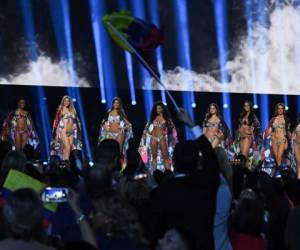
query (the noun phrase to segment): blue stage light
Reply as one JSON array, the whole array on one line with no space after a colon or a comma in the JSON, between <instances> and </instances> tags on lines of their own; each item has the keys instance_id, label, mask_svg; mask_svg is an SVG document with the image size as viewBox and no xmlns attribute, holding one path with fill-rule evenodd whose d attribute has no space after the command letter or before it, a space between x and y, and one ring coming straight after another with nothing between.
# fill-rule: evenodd
<instances>
[{"instance_id":1,"label":"blue stage light","mask_svg":"<svg viewBox=\"0 0 300 250\"><path fill-rule=\"evenodd\" d=\"M77 82L77 76L74 63L71 29L69 7L69 0L49 0L48 2L50 9L51 15L57 43L61 60L66 60L68 63L67 74L72 86L76 86ZM83 148L87 155L89 160L93 159L92 158L91 148L90 146L85 117L81 96L80 89L76 87L70 87L66 89L74 102L75 99L75 102L81 122L84 144L84 148Z\"/></svg>"},{"instance_id":2,"label":"blue stage light","mask_svg":"<svg viewBox=\"0 0 300 250\"><path fill-rule=\"evenodd\" d=\"M150 0L152 1L148 1L148 3L150 14L151 22L157 26L158 27L160 27L159 13L158 2L157 0ZM158 71L160 74L161 76L163 73L163 65L162 48L160 47L159 46L156 50L156 59ZM162 89L161 92L161 98L163 103L166 104L166 95L165 90Z\"/></svg>"},{"instance_id":3,"label":"blue stage light","mask_svg":"<svg viewBox=\"0 0 300 250\"><path fill-rule=\"evenodd\" d=\"M50 152L50 148L51 132L49 116L47 104L47 99L45 95L44 88L38 85L33 91L34 100L35 104L34 106L35 114L39 121L41 121L41 128L39 123L37 124L40 141L42 157L43 159L47 158ZM35 62L38 58L38 48L35 37L35 31L33 19L31 1L25 1L19 0L19 2L21 9L23 22L24 26L25 36L28 43L28 48L31 56L31 60ZM39 79L38 74L40 72L36 72L36 78ZM39 84L38 82L35 83Z\"/></svg>"},{"instance_id":4,"label":"blue stage light","mask_svg":"<svg viewBox=\"0 0 300 250\"><path fill-rule=\"evenodd\" d=\"M262 130L266 129L269 123L270 116L269 105L269 96L266 94L262 94L260 97L260 114L262 126ZM268 1L266 0L261 0L254 3L256 4L255 9L257 14L256 17L256 21L261 25L266 28L268 25L267 15L268 11ZM259 80L258 84L266 84L265 80L267 75L267 59L266 57L261 60L257 66L264 70L264 73ZM266 47L268 44L268 36L267 38L263 32L260 34L260 38L257 46L258 46L260 50L264 51Z\"/></svg>"},{"instance_id":5,"label":"blue stage light","mask_svg":"<svg viewBox=\"0 0 300 250\"><path fill-rule=\"evenodd\" d=\"M176 30L180 30L180 32L177 32L177 45L178 65L186 69L191 70L190 46L189 31L189 27L187 7L187 0L173 0L174 10L174 23ZM191 103L195 103L195 98L193 90L191 85L190 91L183 92L182 95L183 102L183 106L191 115L194 120L194 114L193 109ZM185 128L185 133L186 139L192 139L193 135L189 129ZM189 82L191 82L191 79L185 79Z\"/></svg>"},{"instance_id":6,"label":"blue stage light","mask_svg":"<svg viewBox=\"0 0 300 250\"><path fill-rule=\"evenodd\" d=\"M143 93L145 102L144 104L146 119L149 120L151 111L154 101L152 87L150 86L146 86L146 79L150 77L148 72L146 70L142 65L139 65L140 77L141 81L144 85ZM136 0L131 0L130 2L131 4L132 12L134 16L143 20L146 20L145 10L144 5L144 1Z\"/></svg>"},{"instance_id":7,"label":"blue stage light","mask_svg":"<svg viewBox=\"0 0 300 250\"><path fill-rule=\"evenodd\" d=\"M132 56L129 52L125 51L124 51L126 66L127 70L127 74L129 85L130 95L131 99L131 103L135 103L136 104L131 104L133 105L137 104L136 103L136 98L134 80L133 71L133 67ZM118 0L118 6L120 10L120 11L125 10L129 9L128 8L126 1L127 0Z\"/></svg>"},{"instance_id":8,"label":"blue stage light","mask_svg":"<svg viewBox=\"0 0 300 250\"><path fill-rule=\"evenodd\" d=\"M285 95L283 96L284 102L284 103L286 106L287 108L289 106L288 97L289 96Z\"/></svg>"},{"instance_id":9,"label":"blue stage light","mask_svg":"<svg viewBox=\"0 0 300 250\"><path fill-rule=\"evenodd\" d=\"M244 0L244 4L245 8L244 7L247 27L247 42L249 47L252 48L253 48L254 44L253 37L253 0ZM249 55L250 59L251 72L251 78L253 89L255 89L256 83L256 78L255 61L252 54ZM253 102L254 106L258 106L257 96L254 92L253 97Z\"/></svg>"},{"instance_id":10,"label":"blue stage light","mask_svg":"<svg viewBox=\"0 0 300 250\"><path fill-rule=\"evenodd\" d=\"M136 102L135 90L134 81L133 71L132 62L132 56L129 52L125 51L125 57L127 69L128 78L130 93L131 98L131 102L137 103Z\"/></svg>"},{"instance_id":11,"label":"blue stage light","mask_svg":"<svg viewBox=\"0 0 300 250\"><path fill-rule=\"evenodd\" d=\"M106 5L106 1L98 0L90 0L91 19L95 46L97 59L99 79L100 85L100 94L101 94L100 98L108 101L107 106L113 99L113 98L117 96L115 75L111 49L111 41L104 27L101 22L102 18L107 12Z\"/></svg>"},{"instance_id":12,"label":"blue stage light","mask_svg":"<svg viewBox=\"0 0 300 250\"><path fill-rule=\"evenodd\" d=\"M263 130L267 128L268 126L270 117L269 116L269 96L265 94L263 94L259 96L260 104L260 116L262 127Z\"/></svg>"},{"instance_id":13,"label":"blue stage light","mask_svg":"<svg viewBox=\"0 0 300 250\"><path fill-rule=\"evenodd\" d=\"M229 82L229 76L227 71L225 67L227 62L228 48L228 43L227 36L228 38L227 29L227 4L225 0L214 0L214 9L215 21L218 51L221 81L224 85ZM229 128L232 129L231 114L231 105L230 94L226 92L223 92L222 95L223 111L223 115L226 122Z\"/></svg>"}]
</instances>

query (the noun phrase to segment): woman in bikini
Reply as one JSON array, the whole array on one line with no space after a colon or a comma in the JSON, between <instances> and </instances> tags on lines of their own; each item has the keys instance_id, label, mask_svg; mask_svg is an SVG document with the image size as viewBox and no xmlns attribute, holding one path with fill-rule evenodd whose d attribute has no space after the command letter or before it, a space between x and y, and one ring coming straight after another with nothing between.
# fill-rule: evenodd
<instances>
[{"instance_id":1,"label":"woman in bikini","mask_svg":"<svg viewBox=\"0 0 300 250\"><path fill-rule=\"evenodd\" d=\"M213 148L220 146L224 148L227 148L228 144L229 134L229 130L224 120L220 114L219 108L217 104L213 103L211 103L206 114L205 118L203 122L203 132L211 143Z\"/></svg>"},{"instance_id":2,"label":"woman in bikini","mask_svg":"<svg viewBox=\"0 0 300 250\"><path fill-rule=\"evenodd\" d=\"M28 111L25 110L26 102L25 97L19 97L17 103L17 109L9 113L8 117L4 121L2 130L0 136L1 140L6 141L10 141L13 147L17 150L22 150L27 143L35 148L39 145L38 137L33 125L33 121Z\"/></svg>"},{"instance_id":3,"label":"woman in bikini","mask_svg":"<svg viewBox=\"0 0 300 250\"><path fill-rule=\"evenodd\" d=\"M177 141L177 133L168 110L166 106L161 102L156 102L153 107L151 113L150 117L150 121L146 125L142 137L140 144L139 151L145 164L147 164L151 169L152 172L157 168L158 164L164 166L164 169L171 169L171 161L174 148Z\"/></svg>"},{"instance_id":4,"label":"woman in bikini","mask_svg":"<svg viewBox=\"0 0 300 250\"><path fill-rule=\"evenodd\" d=\"M120 147L120 151L125 157L128 146L128 140L133 137L132 126L127 117L123 108L122 101L119 97L115 97L112 102L112 107L107 112L104 118L101 122L98 141L98 145L102 141L106 139L114 139L119 143Z\"/></svg>"},{"instance_id":5,"label":"woman in bikini","mask_svg":"<svg viewBox=\"0 0 300 250\"><path fill-rule=\"evenodd\" d=\"M260 147L262 142L262 135L260 123L255 113L254 112L252 103L250 101L246 100L243 105L243 108L239 118L238 123L239 124L236 136L236 141L238 145L239 149L239 153L244 155L245 156L247 160L251 149L252 152Z\"/></svg>"},{"instance_id":6,"label":"woman in bikini","mask_svg":"<svg viewBox=\"0 0 300 250\"><path fill-rule=\"evenodd\" d=\"M70 152L75 149L80 150L82 149L81 128L80 121L74 106L72 100L69 96L64 96L62 99L60 104L57 110L54 122L53 129L53 140L51 144L51 155L57 155L63 160L69 160Z\"/></svg>"},{"instance_id":7,"label":"woman in bikini","mask_svg":"<svg viewBox=\"0 0 300 250\"><path fill-rule=\"evenodd\" d=\"M269 125L266 132L266 137L270 136L271 142L271 147L274 158L277 166L281 165L283 160L283 156L288 147L288 140L290 136L290 132L289 131L290 127L290 123L285 111L285 105L282 103L278 103L275 107L275 111L274 116L270 121ZM274 173L275 169L273 172Z\"/></svg>"}]
</instances>

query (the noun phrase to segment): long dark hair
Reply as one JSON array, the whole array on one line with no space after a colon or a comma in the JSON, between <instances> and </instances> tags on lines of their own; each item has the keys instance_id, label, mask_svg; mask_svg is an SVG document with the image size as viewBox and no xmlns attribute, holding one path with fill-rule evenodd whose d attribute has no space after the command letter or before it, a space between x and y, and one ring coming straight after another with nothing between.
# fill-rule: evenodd
<instances>
[{"instance_id":1,"label":"long dark hair","mask_svg":"<svg viewBox=\"0 0 300 250\"><path fill-rule=\"evenodd\" d=\"M220 110L219 106L215 103L210 103L208 107L207 112L205 116L205 121L207 121L212 117L212 113L211 115L210 110L211 106L214 106L215 107L217 111L216 113L217 117L221 120L223 119L221 115L220 114Z\"/></svg>"},{"instance_id":2,"label":"long dark hair","mask_svg":"<svg viewBox=\"0 0 300 250\"><path fill-rule=\"evenodd\" d=\"M279 106L282 106L284 111L283 112L284 119L285 123L285 128L287 133L289 130L290 122L286 112L285 105L284 103L280 102L281 103L277 103L275 107L274 115L273 119L275 119L278 114L278 112L277 111Z\"/></svg>"},{"instance_id":3,"label":"long dark hair","mask_svg":"<svg viewBox=\"0 0 300 250\"><path fill-rule=\"evenodd\" d=\"M113 105L115 101L118 101L120 106L118 110L117 111L121 118L122 119L126 119L127 121L127 116L123 107L123 103L120 97L114 97L111 103L111 108L107 111L103 120L103 122L107 121L108 117L110 113L113 109Z\"/></svg>"},{"instance_id":4,"label":"long dark hair","mask_svg":"<svg viewBox=\"0 0 300 250\"><path fill-rule=\"evenodd\" d=\"M245 103L248 103L250 107L250 112L247 119L248 120L248 124L251 125L253 123L254 119L255 115L256 116L254 111L252 102L248 100L245 100L243 104L244 107ZM239 123L242 123L243 118L245 117L247 113L246 112L243 106L241 113L240 112Z\"/></svg>"},{"instance_id":5,"label":"long dark hair","mask_svg":"<svg viewBox=\"0 0 300 250\"><path fill-rule=\"evenodd\" d=\"M155 102L152 108L150 118L150 122L152 123L155 119L157 115L157 110L156 112L157 106L161 106L163 110L163 114L162 114L164 119L168 122L171 118L170 112L169 111L166 105L162 104L164 103L160 101L156 101L158 102Z\"/></svg>"},{"instance_id":6,"label":"long dark hair","mask_svg":"<svg viewBox=\"0 0 300 250\"><path fill-rule=\"evenodd\" d=\"M162 112L163 117L165 120L167 124L167 128L168 134L171 134L172 132L172 125L171 116L169 111L166 105L164 105L164 103L160 101L156 101L158 102L155 102L152 108L150 116L150 124L154 121L157 116L157 110L156 112L157 106L161 106L163 110L163 114Z\"/></svg>"},{"instance_id":7,"label":"long dark hair","mask_svg":"<svg viewBox=\"0 0 300 250\"><path fill-rule=\"evenodd\" d=\"M282 106L284 111L283 110L283 114L285 122L285 123L289 123L289 119L286 112L285 105L284 103L280 102L281 103L277 103L275 107L274 113L274 117L275 117L279 114L278 113L277 111L279 106Z\"/></svg>"}]
</instances>

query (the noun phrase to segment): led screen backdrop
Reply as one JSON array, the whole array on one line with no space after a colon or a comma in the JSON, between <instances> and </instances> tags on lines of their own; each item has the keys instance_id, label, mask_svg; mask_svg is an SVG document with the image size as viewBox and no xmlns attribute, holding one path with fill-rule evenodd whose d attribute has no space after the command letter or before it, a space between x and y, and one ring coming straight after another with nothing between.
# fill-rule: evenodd
<instances>
[{"instance_id":1,"label":"led screen backdrop","mask_svg":"<svg viewBox=\"0 0 300 250\"><path fill-rule=\"evenodd\" d=\"M161 47L163 70L161 74L163 82L169 90L186 91L285 94L300 94L300 11L297 5L287 2L278 6L272 1L266 2L265 13L258 13L252 5L250 9L240 1L228 1L227 12L227 23L226 36L228 41L227 62L223 69L219 64L219 58L214 11L212 1L202 1L192 0L187 2L188 23L186 27L177 27L174 21L178 14L174 10L174 1L158 1L158 6L156 10L151 9L150 2L145 0L143 6L147 21L151 21L155 10L158 17L160 26L164 32L164 42ZM101 25L101 20L97 20L91 13L91 1L69 1L69 16L67 17L48 1L44 0L31 0L32 17L34 28L32 36L36 42L38 56L34 61L28 50L29 44L25 32L26 28L23 20L19 1L1 0L0 21L1 34L0 39L0 84L60 86L99 87L101 81L106 81L106 86L109 86L109 74L114 75L117 88L129 88L127 67L124 52L112 42ZM179 64L180 52L176 43L176 37L181 35L182 28L188 28L189 32L188 42L190 46L191 69L186 69ZM141 79L137 61L133 59L132 67L135 87L141 88L160 89L158 85L150 79ZM99 7L99 13L109 13L121 10L120 2L129 10L133 10L133 1L103 1ZM66 39L69 35L72 47L72 58L71 62L66 46ZM95 27L96 21L100 22L99 33L100 40L95 40ZM228 74L228 83L221 83L220 76L222 72ZM70 33L65 31L66 17L71 27ZM156 62L155 53L152 61ZM70 62L75 71L71 70ZM73 77L76 81L69 80Z\"/></svg>"}]
</instances>

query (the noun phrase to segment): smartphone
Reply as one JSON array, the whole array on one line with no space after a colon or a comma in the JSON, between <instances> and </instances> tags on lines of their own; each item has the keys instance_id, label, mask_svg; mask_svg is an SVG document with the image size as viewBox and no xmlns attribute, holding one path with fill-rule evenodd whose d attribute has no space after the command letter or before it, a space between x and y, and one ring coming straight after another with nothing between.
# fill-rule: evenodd
<instances>
[{"instance_id":1,"label":"smartphone","mask_svg":"<svg viewBox=\"0 0 300 250\"><path fill-rule=\"evenodd\" d=\"M41 198L43 202L47 202L58 203L67 202L70 193L68 188L62 187L46 187L41 194Z\"/></svg>"},{"instance_id":2,"label":"smartphone","mask_svg":"<svg viewBox=\"0 0 300 250\"><path fill-rule=\"evenodd\" d=\"M145 173L140 173L142 174L138 174L134 175L133 179L136 180L140 180L146 178L147 178L147 174Z\"/></svg>"}]
</instances>

